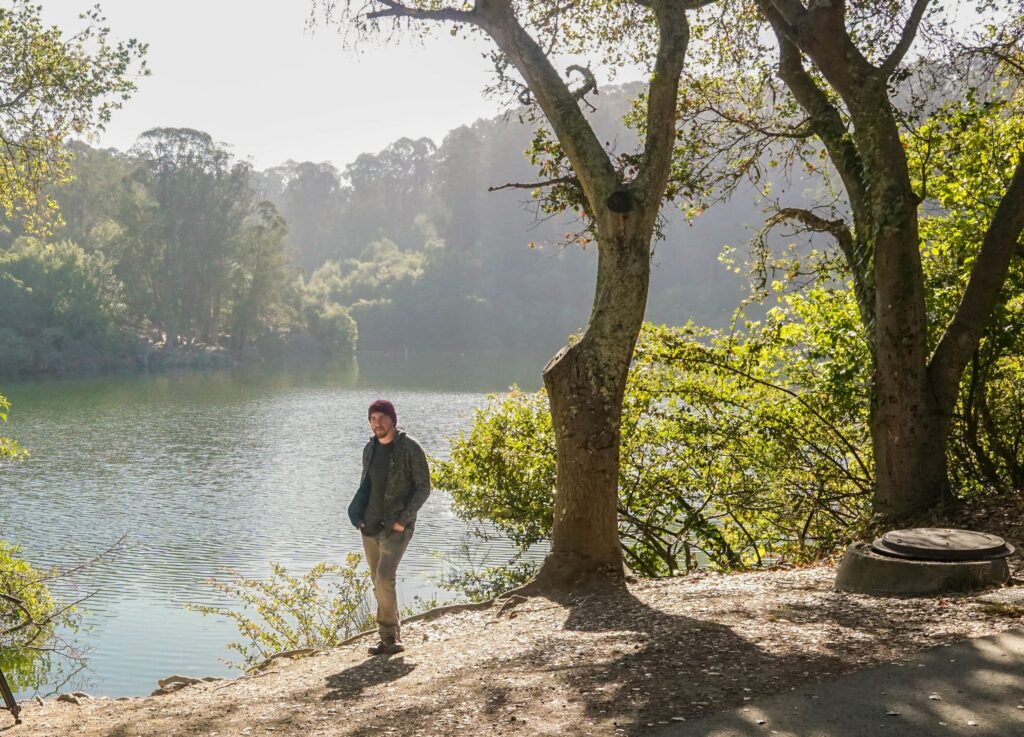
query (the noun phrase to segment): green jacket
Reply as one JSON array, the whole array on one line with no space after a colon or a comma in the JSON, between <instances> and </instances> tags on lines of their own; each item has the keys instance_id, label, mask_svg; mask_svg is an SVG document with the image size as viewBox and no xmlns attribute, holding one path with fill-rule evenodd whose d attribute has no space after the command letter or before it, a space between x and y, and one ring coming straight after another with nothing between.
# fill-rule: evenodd
<instances>
[{"instance_id":1,"label":"green jacket","mask_svg":"<svg viewBox=\"0 0 1024 737\"><path fill-rule=\"evenodd\" d=\"M397 521L404 526L414 525L418 510L427 499L431 490L430 472L425 453L417 441L399 428L394 439L382 507L385 511L385 524L388 529ZM370 494L369 466L374 451L380 444L374 436L364 447L362 455L362 472L360 484L348 508L348 517L356 528L363 522Z\"/></svg>"}]
</instances>

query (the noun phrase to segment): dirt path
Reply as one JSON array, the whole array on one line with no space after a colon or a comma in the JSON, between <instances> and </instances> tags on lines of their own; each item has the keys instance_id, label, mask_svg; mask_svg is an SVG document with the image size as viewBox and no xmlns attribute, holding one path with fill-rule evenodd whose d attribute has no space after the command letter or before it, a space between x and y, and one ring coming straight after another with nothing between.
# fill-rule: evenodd
<instances>
[{"instance_id":1,"label":"dirt path","mask_svg":"<svg viewBox=\"0 0 1024 737\"><path fill-rule=\"evenodd\" d=\"M929 646L1002 631L1024 621L1019 615L996 612L967 596L912 599L876 599L832 591L833 568L822 567L799 570L727 575L708 574L633 584L625 595L580 597L564 605L533 598L500 615L495 609L454 614L406 626L407 653L393 657L368 657L364 642L295 661L276 661L263 673L233 681L194 685L168 695L122 701L88 700L79 705L49 701L25 706L23 725L2 732L13 737L163 737L175 735L314 737L332 735L637 735L656 727L739 706L757 696L779 694L871 664L896 661ZM11 724L0 711L0 726Z\"/></svg>"}]
</instances>

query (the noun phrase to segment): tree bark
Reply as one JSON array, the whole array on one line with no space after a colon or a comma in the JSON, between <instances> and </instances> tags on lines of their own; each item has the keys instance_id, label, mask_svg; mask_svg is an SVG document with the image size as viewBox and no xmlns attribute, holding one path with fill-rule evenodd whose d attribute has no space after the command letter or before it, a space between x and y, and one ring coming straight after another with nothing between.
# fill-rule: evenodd
<instances>
[{"instance_id":1,"label":"tree bark","mask_svg":"<svg viewBox=\"0 0 1024 737\"><path fill-rule=\"evenodd\" d=\"M918 223L918 198L911 185L906 157L884 84L877 80L862 85L856 103L850 105L854 126L854 138L861 153L868 182L864 221L869 224L873 255L875 370L870 423L876 467L876 485L873 505L875 512L891 519L903 519L951 501L945 450L952 418L953 402L935 392L928 369L928 329Z\"/></svg>"},{"instance_id":2,"label":"tree bark","mask_svg":"<svg viewBox=\"0 0 1024 737\"><path fill-rule=\"evenodd\" d=\"M898 369L884 373L880 368L876 373L875 397L871 414L871 432L876 465L876 480L873 508L876 513L893 520L903 520L948 503L954 498L949 484L946 454L952 415L938 406L916 380L908 380Z\"/></svg>"},{"instance_id":3,"label":"tree bark","mask_svg":"<svg viewBox=\"0 0 1024 737\"><path fill-rule=\"evenodd\" d=\"M632 183L624 182L581 111L578 102L539 45L519 23L508 0L482 0L477 5L481 25L519 70L565 150L584 194L598 244L598 268L594 300L587 328L580 340L559 352L544 369L556 440L557 479L551 549L535 580L523 590L558 595L587 585L623 585L625 573L618 530L618 488L621 415L627 375L645 311L650 273L650 244L669 173L675 138L675 105L689 37L685 8L693 3L670 0L651 0L650 7L658 22L659 44L649 91L645 145L640 167Z\"/></svg>"},{"instance_id":4,"label":"tree bark","mask_svg":"<svg viewBox=\"0 0 1024 737\"><path fill-rule=\"evenodd\" d=\"M650 271L649 256L651 233L643 224L651 218L632 215L637 224L628 222L630 216L607 216L609 236L602 236L595 299L587 330L578 342L561 350L545 367L544 378L550 401L556 444L558 485L555 502L551 549L533 585L539 589L556 591L590 585L614 584L625 580L617 516L622 406L629 366L645 310Z\"/></svg>"}]
</instances>

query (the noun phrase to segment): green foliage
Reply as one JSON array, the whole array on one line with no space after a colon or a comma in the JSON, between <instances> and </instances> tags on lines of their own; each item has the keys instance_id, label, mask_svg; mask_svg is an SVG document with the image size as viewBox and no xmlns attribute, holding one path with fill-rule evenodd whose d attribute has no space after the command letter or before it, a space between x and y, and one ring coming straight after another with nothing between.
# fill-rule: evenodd
<instances>
[{"instance_id":1,"label":"green foliage","mask_svg":"<svg viewBox=\"0 0 1024 737\"><path fill-rule=\"evenodd\" d=\"M228 347L247 360L349 351L351 343L332 303L346 309L358 326L360 348L436 348L553 347L579 325L591 300L589 286L595 262L591 254L547 249L578 226L555 219L539 222L521 207L521 191L488 192L488 184L532 178L521 152L531 141L532 124L509 125L497 118L454 130L441 145L402 139L377 154L367 154L339 173L329 165L290 162L263 172L245 171L249 192L231 199L236 161L225 147L199 131L159 128L144 136L131 154L95 149L81 142L69 142L71 182L49 189L66 223L54 236L73 242L89 255L101 253L121 283L119 330L140 349L121 358L101 344L74 349L46 348L47 361L37 361L38 339L26 336L28 325L0 325L0 354L8 366L33 371L160 363L163 357L140 344L146 341L158 349L175 329L184 354ZM666 248L659 252L652 312L660 319L677 319L681 304L698 303L701 313L720 325L740 292L722 283L711 252ZM603 137L617 130L635 87L602 89L600 108L589 117ZM0 251L21 242L26 232L17 221L0 222ZM311 334L340 337L319 349ZM729 238L717 232L696 236L713 243ZM298 284L299 266L305 267L304 286ZM258 203L272 201L276 215Z\"/></svg>"},{"instance_id":2,"label":"green foliage","mask_svg":"<svg viewBox=\"0 0 1024 737\"><path fill-rule=\"evenodd\" d=\"M173 348L181 337L188 343L200 338L209 340L220 334L230 281L233 247L253 209L254 194L249 184L250 166L235 160L228 148L204 132L179 128L154 128L142 134L131 153L139 166L124 184L125 192L119 217L124 229L116 246L119 276L132 288L131 304L166 335L167 344Z\"/></svg>"},{"instance_id":3,"label":"green foliage","mask_svg":"<svg viewBox=\"0 0 1024 737\"><path fill-rule=\"evenodd\" d=\"M526 583L535 576L539 568L539 563L526 561L515 561L501 566L488 566L466 570L458 570L446 572L439 581L440 585L447 589L459 592L471 602L489 601Z\"/></svg>"},{"instance_id":4,"label":"green foliage","mask_svg":"<svg viewBox=\"0 0 1024 737\"><path fill-rule=\"evenodd\" d=\"M267 332L285 320L284 292L288 283L288 263L286 247L287 225L270 202L261 202L244 222L235 242L231 262L229 299L231 304L229 321L233 347L242 354L253 337Z\"/></svg>"},{"instance_id":5,"label":"green foliage","mask_svg":"<svg viewBox=\"0 0 1024 737\"><path fill-rule=\"evenodd\" d=\"M306 315L308 331L327 355L338 357L353 354L358 336L357 324L345 307L336 303L329 302L324 304L313 304L308 307Z\"/></svg>"},{"instance_id":6,"label":"green foliage","mask_svg":"<svg viewBox=\"0 0 1024 737\"><path fill-rule=\"evenodd\" d=\"M435 485L451 492L454 511L463 519L490 521L517 546L526 549L548 538L551 529L555 478L555 450L553 430L545 391L529 394L514 389L504 398L491 398L489 404L474 411L470 433L461 433L453 444L449 460L435 460L433 464Z\"/></svg>"},{"instance_id":7,"label":"green foliage","mask_svg":"<svg viewBox=\"0 0 1024 737\"><path fill-rule=\"evenodd\" d=\"M927 305L932 326L944 326L950 321L961 300L985 234L1022 151L1024 136L1024 94L1007 80L986 92L972 90L965 99L947 104L907 141L908 161L924 204L921 222ZM1011 262L1009 273L987 328L963 380L953 423L949 454L951 475L959 488L966 492L994 489L1007 492L1024 488L1024 348L1024 335L1015 327L1024 323L1024 265L1018 257ZM941 334L933 328L929 345L934 346Z\"/></svg>"},{"instance_id":8,"label":"green foliage","mask_svg":"<svg viewBox=\"0 0 1024 737\"><path fill-rule=\"evenodd\" d=\"M17 441L11 438L0 436L0 461L14 459L22 459L28 457L28 452L19 445ZM10 404L6 397L0 394L0 423L7 422L7 414L10 408ZM0 333L0 344L4 339Z\"/></svg>"},{"instance_id":9,"label":"green foliage","mask_svg":"<svg viewBox=\"0 0 1024 737\"><path fill-rule=\"evenodd\" d=\"M346 305L352 305L361 301L387 300L397 292L409 289L424 274L425 256L421 251L403 251L391 240L385 239L369 244L358 259L352 259L342 263L328 261L314 272L307 287L307 291L321 300Z\"/></svg>"},{"instance_id":10,"label":"green foliage","mask_svg":"<svg viewBox=\"0 0 1024 737\"><path fill-rule=\"evenodd\" d=\"M373 621L367 598L372 588L367 571L358 569L362 556L349 553L343 566L319 562L302 576L293 576L279 563L271 562L271 578L264 580L250 579L233 572L230 582L211 578L209 582L216 590L234 599L242 609L189 604L188 609L234 621L243 641L229 643L228 648L238 653L243 660L228 664L245 669L251 669L276 653L305 648L323 649L336 646L353 635L371 628Z\"/></svg>"},{"instance_id":11,"label":"green foliage","mask_svg":"<svg viewBox=\"0 0 1024 737\"><path fill-rule=\"evenodd\" d=\"M126 346L119 326L124 316L122 285L113 273L113 267L102 253L88 254L75 244L66 242L49 245L27 238L8 251L0 252L0 363L0 374L14 374L48 370L71 363L81 368L95 368L102 364L104 355L115 354Z\"/></svg>"},{"instance_id":12,"label":"green foliage","mask_svg":"<svg viewBox=\"0 0 1024 737\"><path fill-rule=\"evenodd\" d=\"M14 691L35 687L45 681L52 667L51 656L57 652L51 647L56 628L75 629L78 624L75 608L58 600L48 588L48 582L59 574L55 571L43 571L35 569L20 556L20 549L0 539L0 664Z\"/></svg>"},{"instance_id":13,"label":"green foliage","mask_svg":"<svg viewBox=\"0 0 1024 737\"><path fill-rule=\"evenodd\" d=\"M775 561L808 561L833 552L866 515L871 473L864 385L867 350L848 291L821 288L804 295L785 295L763 324L749 323L746 333L718 334L707 329L646 327L640 338L628 382L623 415L619 493L620 534L627 561L638 574L669 575L705 562L724 570ZM525 394L516 390L476 412L471 429L454 440L450 458L435 465L437 486L451 490L454 510L464 519L489 521L524 550L549 536L555 475L553 434L545 393Z\"/></svg>"},{"instance_id":14,"label":"green foliage","mask_svg":"<svg viewBox=\"0 0 1024 737\"><path fill-rule=\"evenodd\" d=\"M24 219L31 230L45 230L53 222L56 211L52 198L39 196L45 185L67 179L69 157L62 144L69 136L103 128L112 114L135 90L134 75L148 73L142 60L147 48L134 40L114 43L97 7L84 14L85 28L67 36L60 28L43 25L40 7L21 0L15 0L10 7L0 8L0 99L4 100L0 132L0 206L8 217Z\"/></svg>"},{"instance_id":15,"label":"green foliage","mask_svg":"<svg viewBox=\"0 0 1024 737\"><path fill-rule=\"evenodd\" d=\"M361 348L392 348L396 345L437 349L464 345L466 334L483 335L493 326L493 312L486 301L476 296L476 264L437 236L433 223L423 216L416 223L424 243L415 249L403 250L392 240L384 239L371 243L358 258L341 262L327 261L313 274L304 289L306 303L314 308L309 320L311 334L317 329L317 317L331 304L343 305L358 325Z\"/></svg>"}]
</instances>

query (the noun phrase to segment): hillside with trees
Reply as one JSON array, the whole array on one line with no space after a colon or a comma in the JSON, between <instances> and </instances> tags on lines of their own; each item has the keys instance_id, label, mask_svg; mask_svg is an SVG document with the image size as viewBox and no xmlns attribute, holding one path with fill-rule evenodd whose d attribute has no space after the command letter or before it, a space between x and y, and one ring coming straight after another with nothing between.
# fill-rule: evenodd
<instances>
[{"instance_id":1,"label":"hillside with trees","mask_svg":"<svg viewBox=\"0 0 1024 737\"><path fill-rule=\"evenodd\" d=\"M329 163L293 162L257 172L229 147L198 130L160 128L146 131L128 152L70 143L70 182L48 190L62 217L52 232L40 237L14 218L5 220L0 238L0 264L9 277L0 284L4 375L26 375L193 363L223 365L239 360L271 360L286 355L316 358L349 354L353 349L471 349L509 347L551 351L586 322L596 258L577 216L542 213L528 186L539 174L526 155L533 143L536 125L514 113L452 130L439 145L428 139L399 139L377 154L364 154L340 170ZM692 318L723 327L744 294L744 280L718 261L724 245L743 248L762 215L752 193L719 206L720 218L690 217L679 210L668 211L654 255L649 319L676 324ZM595 128L611 138L637 90L627 85L602 91L591 114Z\"/></svg>"}]
</instances>

